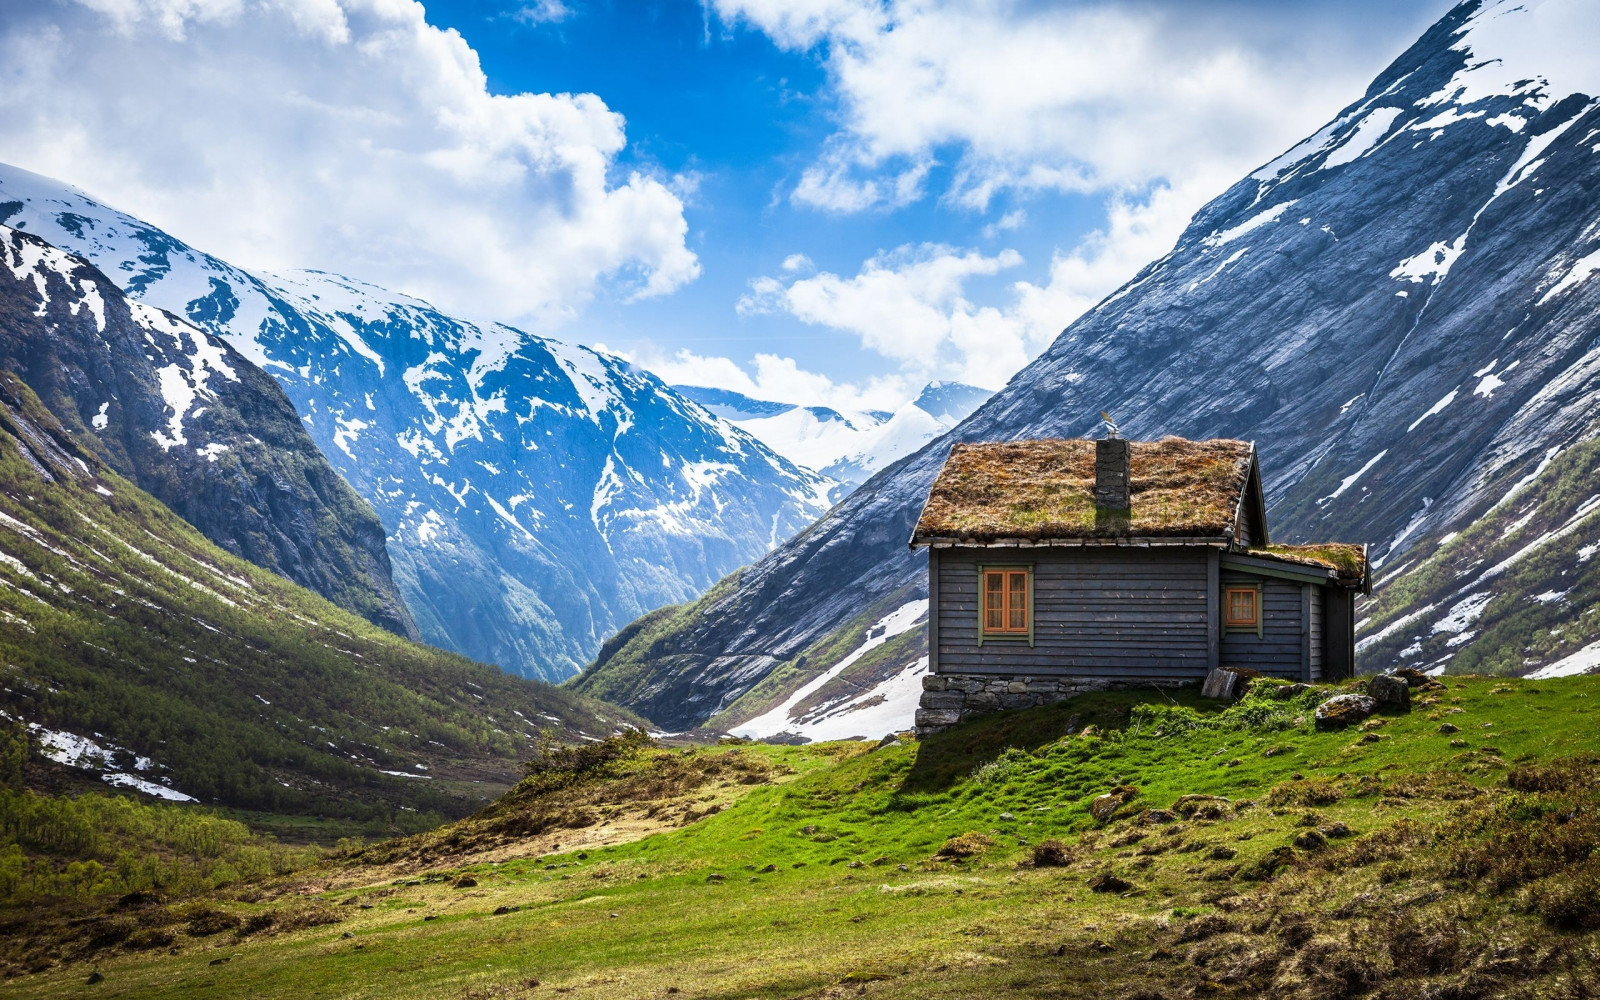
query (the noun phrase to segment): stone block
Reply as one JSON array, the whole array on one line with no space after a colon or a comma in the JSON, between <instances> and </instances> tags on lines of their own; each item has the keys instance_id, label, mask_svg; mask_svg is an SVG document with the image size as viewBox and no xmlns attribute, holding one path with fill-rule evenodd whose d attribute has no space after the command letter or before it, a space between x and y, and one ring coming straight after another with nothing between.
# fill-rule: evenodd
<instances>
[{"instance_id":1,"label":"stone block","mask_svg":"<svg viewBox=\"0 0 1600 1000\"><path fill-rule=\"evenodd\" d=\"M948 679L944 676L932 674L925 674L922 679L922 687L924 691L942 691L946 690Z\"/></svg>"},{"instance_id":2,"label":"stone block","mask_svg":"<svg viewBox=\"0 0 1600 1000\"><path fill-rule=\"evenodd\" d=\"M940 727L953 725L961 721L962 712L956 710L940 709L919 709L915 714L915 725L919 728L934 726Z\"/></svg>"},{"instance_id":3,"label":"stone block","mask_svg":"<svg viewBox=\"0 0 1600 1000\"><path fill-rule=\"evenodd\" d=\"M1026 682L1018 680L1009 681L1006 689L1008 693L1014 694L1018 694L1028 691L1028 686Z\"/></svg>"},{"instance_id":4,"label":"stone block","mask_svg":"<svg viewBox=\"0 0 1600 1000\"><path fill-rule=\"evenodd\" d=\"M1001 696L989 691L981 691L968 695L967 700L968 707L974 709L991 709L997 707L1001 704Z\"/></svg>"},{"instance_id":5,"label":"stone block","mask_svg":"<svg viewBox=\"0 0 1600 1000\"><path fill-rule=\"evenodd\" d=\"M1010 710L1035 707L1039 702L1037 696L1025 693L1011 693L1000 696L1000 708Z\"/></svg>"},{"instance_id":6,"label":"stone block","mask_svg":"<svg viewBox=\"0 0 1600 1000\"><path fill-rule=\"evenodd\" d=\"M926 709L961 709L966 705L967 697L964 693L944 691L925 691L920 700L920 707Z\"/></svg>"},{"instance_id":7,"label":"stone block","mask_svg":"<svg viewBox=\"0 0 1600 1000\"><path fill-rule=\"evenodd\" d=\"M1203 684L1201 694L1202 698L1225 700L1232 700L1240 690L1240 675L1226 668L1217 668L1210 671Z\"/></svg>"},{"instance_id":8,"label":"stone block","mask_svg":"<svg viewBox=\"0 0 1600 1000\"><path fill-rule=\"evenodd\" d=\"M1410 686L1405 678L1393 675L1380 674L1369 679L1366 686L1367 694L1383 706L1405 710L1410 709Z\"/></svg>"}]
</instances>

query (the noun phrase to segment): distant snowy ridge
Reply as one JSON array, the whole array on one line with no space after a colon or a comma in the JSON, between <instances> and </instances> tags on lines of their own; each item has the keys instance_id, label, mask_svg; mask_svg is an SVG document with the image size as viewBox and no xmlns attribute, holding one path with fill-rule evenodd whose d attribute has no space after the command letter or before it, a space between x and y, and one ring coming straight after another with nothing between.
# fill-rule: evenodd
<instances>
[{"instance_id":1,"label":"distant snowy ridge","mask_svg":"<svg viewBox=\"0 0 1600 1000\"><path fill-rule=\"evenodd\" d=\"M842 485L832 493L835 501L872 475L954 427L991 395L990 391L957 382L930 382L917 397L893 411L869 410L843 411L821 406L804 406L759 400L727 390L692 386L676 386L678 391L735 424L799 466L816 470Z\"/></svg>"}]
</instances>

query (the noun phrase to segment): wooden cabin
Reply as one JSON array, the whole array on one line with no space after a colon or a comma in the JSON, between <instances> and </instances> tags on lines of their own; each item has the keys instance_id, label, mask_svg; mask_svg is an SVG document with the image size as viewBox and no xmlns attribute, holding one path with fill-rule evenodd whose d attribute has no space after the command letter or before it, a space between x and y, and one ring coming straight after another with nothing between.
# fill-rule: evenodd
<instances>
[{"instance_id":1,"label":"wooden cabin","mask_svg":"<svg viewBox=\"0 0 1600 1000\"><path fill-rule=\"evenodd\" d=\"M1133 442L1115 437L1100 440L1045 440L955 445L932 488L910 544L929 549L929 668L916 725L930 731L982 712L1039 705L1089 690L1117 686L1200 682L1217 666L1249 668L1274 676L1310 681L1350 676L1355 670L1354 597L1370 591L1370 572L1364 544L1274 545L1270 541L1256 450L1252 443L1230 440Z\"/></svg>"}]
</instances>

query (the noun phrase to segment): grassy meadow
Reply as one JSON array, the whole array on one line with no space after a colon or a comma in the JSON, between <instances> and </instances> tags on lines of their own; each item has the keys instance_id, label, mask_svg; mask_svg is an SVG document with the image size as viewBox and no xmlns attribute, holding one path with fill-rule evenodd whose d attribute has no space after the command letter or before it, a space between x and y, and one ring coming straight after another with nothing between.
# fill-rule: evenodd
<instances>
[{"instance_id":1,"label":"grassy meadow","mask_svg":"<svg viewBox=\"0 0 1600 1000\"><path fill-rule=\"evenodd\" d=\"M551 757L493 808L431 832L345 850L287 875L268 875L189 895L89 895L12 912L0 995L23 997L678 997L1269 996L1308 997L1592 997L1600 964L1600 677L1527 682L1462 677L1414 693L1413 709L1338 732L1316 732L1311 710L1327 693L1260 681L1235 705L1201 702L1193 691L1103 693L892 744L658 746L636 739Z\"/></svg>"}]
</instances>

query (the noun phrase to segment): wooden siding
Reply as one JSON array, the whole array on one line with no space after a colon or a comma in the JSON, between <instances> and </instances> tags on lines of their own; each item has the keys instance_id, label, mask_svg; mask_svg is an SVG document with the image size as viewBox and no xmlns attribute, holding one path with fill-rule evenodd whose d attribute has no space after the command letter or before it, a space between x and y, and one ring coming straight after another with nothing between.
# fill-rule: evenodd
<instances>
[{"instance_id":1,"label":"wooden siding","mask_svg":"<svg viewBox=\"0 0 1600 1000\"><path fill-rule=\"evenodd\" d=\"M1250 668L1275 676L1302 680L1306 671L1305 589L1312 585L1271 577L1265 577L1224 569L1221 574L1221 586L1260 586L1262 593L1262 634L1258 637L1255 632L1226 632L1221 639L1221 666Z\"/></svg>"},{"instance_id":2,"label":"wooden siding","mask_svg":"<svg viewBox=\"0 0 1600 1000\"><path fill-rule=\"evenodd\" d=\"M956 548L941 550L932 566L937 578L929 583L937 612L934 663L945 673L1042 674L1127 681L1200 680L1206 675L1215 597L1208 585L1209 550L1106 547L1069 550L1036 549L999 551ZM979 646L978 565L1004 562L1034 565L1034 644L988 638Z\"/></svg>"},{"instance_id":3,"label":"wooden siding","mask_svg":"<svg viewBox=\"0 0 1600 1000\"><path fill-rule=\"evenodd\" d=\"M1310 617L1308 625L1308 650L1309 654L1308 675L1311 681L1322 681L1324 674L1324 601L1327 588L1319 585L1307 585L1310 597L1309 604Z\"/></svg>"}]
</instances>

